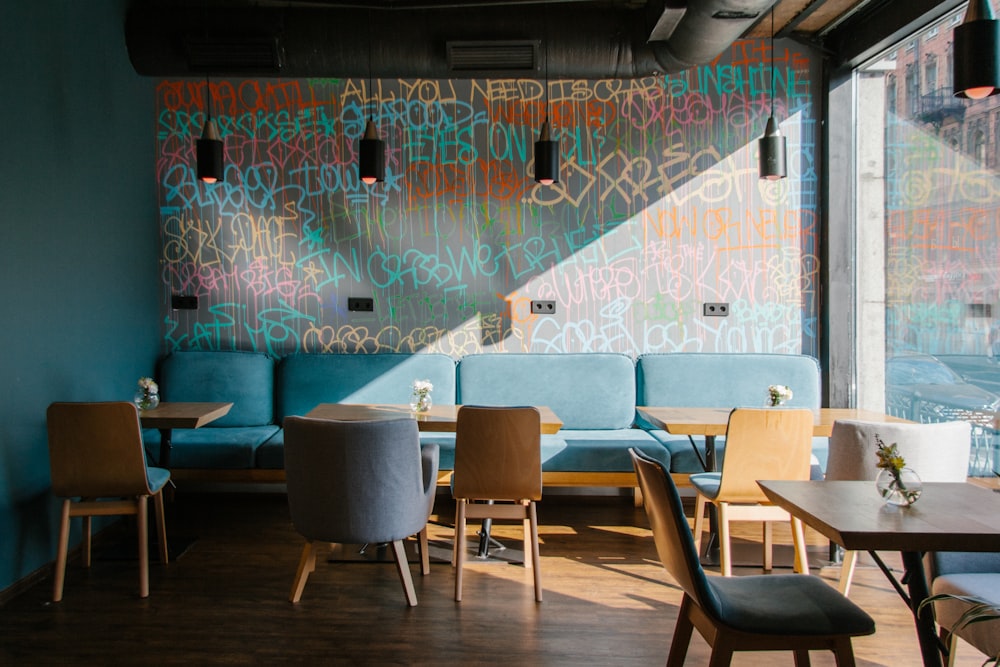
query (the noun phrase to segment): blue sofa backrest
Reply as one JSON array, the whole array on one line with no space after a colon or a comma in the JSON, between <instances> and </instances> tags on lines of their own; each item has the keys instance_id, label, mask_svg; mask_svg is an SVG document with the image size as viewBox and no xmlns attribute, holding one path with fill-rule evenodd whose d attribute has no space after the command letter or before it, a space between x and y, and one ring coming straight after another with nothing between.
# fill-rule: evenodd
<instances>
[{"instance_id":1,"label":"blue sofa backrest","mask_svg":"<svg viewBox=\"0 0 1000 667\"><path fill-rule=\"evenodd\" d=\"M178 351L164 358L160 365L161 394L164 401L189 402L232 402L233 406L227 415L211 423L208 427L257 426L271 424L274 420L274 360L266 354L240 351Z\"/></svg>"},{"instance_id":2,"label":"blue sofa backrest","mask_svg":"<svg viewBox=\"0 0 1000 667\"><path fill-rule=\"evenodd\" d=\"M320 403L374 403L407 404L412 394L413 380L430 380L434 387L431 393L433 403L443 405L456 404L455 361L449 356L441 354L415 354L389 353L384 354L292 354L280 360L277 372L277 412L280 418L291 415L304 415Z\"/></svg>"},{"instance_id":3,"label":"blue sofa backrest","mask_svg":"<svg viewBox=\"0 0 1000 667\"><path fill-rule=\"evenodd\" d=\"M564 429L589 429L596 430L630 428L635 417L635 369L631 358L621 354L601 353L486 353L466 356L458 364L459 401L465 405L542 405L550 407L562 421Z\"/></svg>"},{"instance_id":4,"label":"blue sofa backrest","mask_svg":"<svg viewBox=\"0 0 1000 667\"><path fill-rule=\"evenodd\" d=\"M818 409L821 405L820 368L816 359L806 355L755 353L665 353L640 355L636 363L638 405L681 407L761 407L766 404L768 386L774 384L788 385L793 393L793 397L786 406Z\"/></svg>"}]
</instances>

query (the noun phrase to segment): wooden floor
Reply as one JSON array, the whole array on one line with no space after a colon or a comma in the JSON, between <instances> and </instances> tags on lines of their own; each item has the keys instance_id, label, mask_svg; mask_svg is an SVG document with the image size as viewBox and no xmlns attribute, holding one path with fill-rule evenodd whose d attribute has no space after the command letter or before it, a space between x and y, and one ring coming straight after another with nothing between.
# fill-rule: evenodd
<instances>
[{"instance_id":1,"label":"wooden floor","mask_svg":"<svg viewBox=\"0 0 1000 667\"><path fill-rule=\"evenodd\" d=\"M530 572L509 563L469 562L462 604L453 602L453 572L446 560L454 505L440 496L431 531L432 553L439 558L426 578L412 566L420 606L407 608L393 565L376 562L378 550L338 552L339 562L319 562L297 606L286 601L303 543L289 524L285 496L279 493L178 493L168 508L168 529L176 548L184 537L197 539L169 566L151 564L151 597L137 598L137 564L121 551L132 525L125 522L106 531L89 572L71 560L62 603L50 604L51 579L45 579L0 607L0 665L268 665L301 663L375 665L663 665L681 596L657 561L645 514L624 497L546 496L539 507L544 603L534 603ZM851 597L876 618L878 633L854 642L859 666L907 666L921 663L910 616L879 570L861 567ZM793 665L790 653L738 654L734 665ZM520 526L495 526L495 535L513 551L520 549ZM687 664L707 665L708 645L695 633ZM827 557L825 542L813 533L810 554L814 567ZM972 648L962 645L957 665L979 665L983 661ZM817 571L834 586L837 570L828 566ZM814 654L813 665L833 665L830 654ZM790 547L779 546L778 560L790 561ZM776 542L787 544L787 532L776 530ZM747 540L747 558L757 554ZM740 567L739 575L760 571Z\"/></svg>"}]
</instances>

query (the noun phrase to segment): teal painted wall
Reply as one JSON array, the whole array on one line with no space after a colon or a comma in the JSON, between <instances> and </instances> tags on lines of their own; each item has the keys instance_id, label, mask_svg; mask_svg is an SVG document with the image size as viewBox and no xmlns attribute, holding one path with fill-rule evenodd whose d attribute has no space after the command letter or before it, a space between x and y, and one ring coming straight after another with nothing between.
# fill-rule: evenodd
<instances>
[{"instance_id":1,"label":"teal painted wall","mask_svg":"<svg viewBox=\"0 0 1000 667\"><path fill-rule=\"evenodd\" d=\"M129 400L137 377L152 373L160 345L160 305L164 298L159 282L154 168L154 83L135 74L127 58L123 32L125 0L100 0L84 3L67 0L9 0L0 5L0 91L0 287L4 296L4 323L0 330L0 525L0 591L54 559L58 501L51 496L44 413L51 400Z\"/></svg>"}]
</instances>

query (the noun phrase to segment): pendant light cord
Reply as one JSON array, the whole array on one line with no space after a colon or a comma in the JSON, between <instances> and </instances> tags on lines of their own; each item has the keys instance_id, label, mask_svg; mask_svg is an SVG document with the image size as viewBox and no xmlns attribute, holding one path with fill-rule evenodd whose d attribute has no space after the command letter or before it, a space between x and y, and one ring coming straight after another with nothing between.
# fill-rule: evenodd
<instances>
[{"instance_id":1,"label":"pendant light cord","mask_svg":"<svg viewBox=\"0 0 1000 667\"><path fill-rule=\"evenodd\" d=\"M372 63L373 57L372 28L371 11L369 8L368 17L368 39L369 43L368 48L368 71L369 84L370 120L374 121L374 114L375 102L373 92L373 68Z\"/></svg>"},{"instance_id":2,"label":"pendant light cord","mask_svg":"<svg viewBox=\"0 0 1000 667\"><path fill-rule=\"evenodd\" d=\"M771 110L771 117L774 118L775 92L775 63L774 40L774 5L772 5L771 12L771 71L771 98L770 102Z\"/></svg>"},{"instance_id":3,"label":"pendant light cord","mask_svg":"<svg viewBox=\"0 0 1000 667\"><path fill-rule=\"evenodd\" d=\"M207 120L211 122L212 116L212 96L210 88L209 76L206 72L206 88L207 102L206 104Z\"/></svg>"}]
</instances>

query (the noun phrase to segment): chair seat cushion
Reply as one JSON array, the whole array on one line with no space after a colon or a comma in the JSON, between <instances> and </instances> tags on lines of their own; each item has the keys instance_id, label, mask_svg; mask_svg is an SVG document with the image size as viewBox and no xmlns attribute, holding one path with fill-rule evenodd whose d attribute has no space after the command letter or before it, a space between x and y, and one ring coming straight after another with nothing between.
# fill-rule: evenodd
<instances>
[{"instance_id":1,"label":"chair seat cushion","mask_svg":"<svg viewBox=\"0 0 1000 667\"><path fill-rule=\"evenodd\" d=\"M703 473L692 474L689 479L691 484L696 490L707 498L712 499L717 497L720 489L721 481L721 473L715 472L707 472Z\"/></svg>"},{"instance_id":2,"label":"chair seat cushion","mask_svg":"<svg viewBox=\"0 0 1000 667\"><path fill-rule=\"evenodd\" d=\"M932 594L968 595L1000 606L1000 573L992 572L973 572L944 575L937 577L932 583ZM989 620L970 624L955 630L956 634L987 655L992 657L1000 654L1000 620ZM934 603L936 621L944 628L950 630L969 607L967 603L955 600L942 600Z\"/></svg>"},{"instance_id":3,"label":"chair seat cushion","mask_svg":"<svg viewBox=\"0 0 1000 667\"><path fill-rule=\"evenodd\" d=\"M155 467L147 467L147 478L149 487L154 493L160 491L170 478L170 471L166 469Z\"/></svg>"},{"instance_id":4,"label":"chair seat cushion","mask_svg":"<svg viewBox=\"0 0 1000 667\"><path fill-rule=\"evenodd\" d=\"M808 575L793 574L789 575L753 575L738 577L709 577L708 582L718 599L720 620L733 629L754 634L806 636L811 635L864 635L874 633L875 627L874 620L864 611L819 577Z\"/></svg>"}]
</instances>

